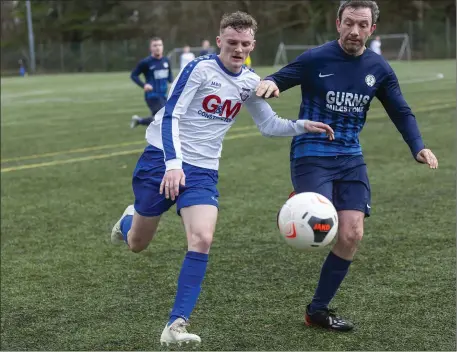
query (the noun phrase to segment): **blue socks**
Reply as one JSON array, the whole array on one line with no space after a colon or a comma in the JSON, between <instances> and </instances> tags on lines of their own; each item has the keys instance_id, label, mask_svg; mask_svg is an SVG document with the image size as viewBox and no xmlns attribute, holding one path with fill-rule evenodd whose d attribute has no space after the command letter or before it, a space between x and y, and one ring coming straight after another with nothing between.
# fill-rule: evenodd
<instances>
[{"instance_id":1,"label":"blue socks","mask_svg":"<svg viewBox=\"0 0 457 352\"><path fill-rule=\"evenodd\" d=\"M205 275L208 261L208 254L190 251L188 251L184 259L178 280L177 291L173 308L170 314L170 319L168 325L172 323L178 318L188 319L196 304L201 290L201 285ZM127 214L121 221L120 226L124 241L128 244L127 239L127 235L132 225L133 216Z\"/></svg>"},{"instance_id":2,"label":"blue socks","mask_svg":"<svg viewBox=\"0 0 457 352\"><path fill-rule=\"evenodd\" d=\"M201 289L201 285L205 275L208 261L208 254L190 251L188 251L184 259L179 277L178 278L177 292L173 308L170 314L170 318L168 325L172 324L177 318L181 318L188 319L197 302Z\"/></svg>"},{"instance_id":3,"label":"blue socks","mask_svg":"<svg viewBox=\"0 0 457 352\"><path fill-rule=\"evenodd\" d=\"M339 257L332 252L330 252L325 261L322 267L319 282L313 298L309 308L311 314L318 310L327 308L329 303L335 295L340 285L348 271L351 261Z\"/></svg>"},{"instance_id":4,"label":"blue socks","mask_svg":"<svg viewBox=\"0 0 457 352\"><path fill-rule=\"evenodd\" d=\"M126 215L121 221L120 228L121 226L121 230L123 237L124 241L128 244L127 237L128 232L130 229L132 225L133 216L131 215Z\"/></svg>"}]
</instances>

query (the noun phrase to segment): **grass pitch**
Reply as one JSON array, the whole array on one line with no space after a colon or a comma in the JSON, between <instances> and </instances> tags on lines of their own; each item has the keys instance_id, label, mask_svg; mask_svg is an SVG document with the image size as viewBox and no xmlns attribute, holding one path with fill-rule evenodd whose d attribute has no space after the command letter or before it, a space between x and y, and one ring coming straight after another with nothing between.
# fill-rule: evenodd
<instances>
[{"instance_id":1,"label":"grass pitch","mask_svg":"<svg viewBox=\"0 0 457 352\"><path fill-rule=\"evenodd\" d=\"M275 223L276 213L292 189L289 174L289 138L268 139L261 136L244 110L225 141L220 171L220 215L206 278L198 305L191 318L191 330L203 338L202 350L455 350L456 310L455 176L456 88L455 61L393 63L407 100L416 114L425 142L439 157L440 169L432 171L414 161L407 147L377 100L372 106L361 139L372 186L372 216L366 222L365 238L347 277L333 303L343 315L358 325L354 333L340 334L304 327L303 312L314 291L322 263L328 251L304 253L291 250L279 238ZM112 226L127 205L132 202L131 173L145 144L144 128L128 129L131 114L147 114L141 91L131 82L127 73L46 76L1 79L1 350L160 350L159 338L173 301L178 273L186 248L184 232L174 209L164 216L157 236L148 249L138 255L110 245L108 238ZM296 118L299 106L299 87L270 102L281 116ZM273 68L261 68L256 71L262 76L271 72ZM435 79L438 73L444 74L444 79Z\"/></svg>"}]
</instances>

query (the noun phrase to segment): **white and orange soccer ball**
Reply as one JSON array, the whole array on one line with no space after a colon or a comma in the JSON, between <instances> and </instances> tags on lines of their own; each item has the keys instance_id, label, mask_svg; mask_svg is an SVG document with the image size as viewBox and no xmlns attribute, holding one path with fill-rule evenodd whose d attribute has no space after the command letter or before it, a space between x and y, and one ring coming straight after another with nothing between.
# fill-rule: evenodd
<instances>
[{"instance_id":1,"label":"white and orange soccer ball","mask_svg":"<svg viewBox=\"0 0 457 352\"><path fill-rule=\"evenodd\" d=\"M308 192L292 195L280 210L278 214L277 222L280 233L288 245L301 250L322 248L328 245L336 236L338 227L338 219L337 212L332 203L325 197L317 193Z\"/></svg>"}]
</instances>

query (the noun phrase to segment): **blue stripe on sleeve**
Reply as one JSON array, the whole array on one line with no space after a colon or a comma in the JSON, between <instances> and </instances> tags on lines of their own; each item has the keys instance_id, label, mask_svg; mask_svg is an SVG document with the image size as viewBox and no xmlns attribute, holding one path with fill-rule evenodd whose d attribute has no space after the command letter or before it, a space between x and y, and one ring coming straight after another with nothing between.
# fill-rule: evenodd
<instances>
[{"instance_id":1,"label":"blue stripe on sleeve","mask_svg":"<svg viewBox=\"0 0 457 352\"><path fill-rule=\"evenodd\" d=\"M169 98L165 106L162 124L162 140L164 151L165 157L165 161L176 159L176 151L173 143L172 126L172 120L173 112L178 100L182 93L193 70L200 61L204 60L203 57L192 61L186 66L178 80L175 86L172 94ZM208 57L205 59L210 59L213 57Z\"/></svg>"}]
</instances>

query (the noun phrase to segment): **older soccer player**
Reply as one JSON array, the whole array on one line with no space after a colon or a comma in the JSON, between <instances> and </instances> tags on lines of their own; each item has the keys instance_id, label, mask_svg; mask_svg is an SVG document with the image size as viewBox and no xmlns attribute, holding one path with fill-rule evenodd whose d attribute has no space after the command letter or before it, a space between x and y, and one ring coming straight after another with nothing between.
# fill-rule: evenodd
<instances>
[{"instance_id":1,"label":"older soccer player","mask_svg":"<svg viewBox=\"0 0 457 352\"><path fill-rule=\"evenodd\" d=\"M438 167L437 158L424 144L414 116L402 95L396 75L390 66L382 57L365 47L367 40L376 28L376 22L379 16L379 8L375 1L350 0L342 3L337 12L336 26L339 33L339 39L305 52L279 71L269 76L258 85L256 93L260 97L278 97L279 93L300 84L302 96L299 117L327 123L335 130L335 139L330 141L323 135L304 135L294 137L291 147L291 177L295 192L317 192L331 200L338 212L339 226L337 241L324 263L315 294L305 313L305 323L339 331L350 331L353 327L352 323L336 315L328 306L347 273L363 235L364 218L370 214L370 188L366 167L359 142L359 134L363 128L371 101L375 96L381 101L390 118L403 137L415 159L433 169Z\"/></svg>"}]
</instances>

